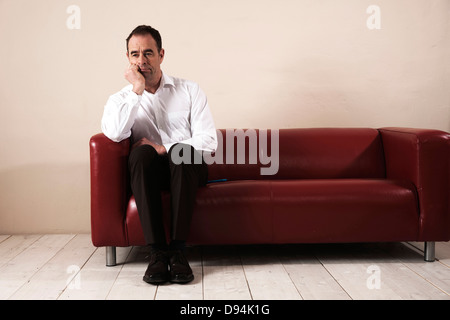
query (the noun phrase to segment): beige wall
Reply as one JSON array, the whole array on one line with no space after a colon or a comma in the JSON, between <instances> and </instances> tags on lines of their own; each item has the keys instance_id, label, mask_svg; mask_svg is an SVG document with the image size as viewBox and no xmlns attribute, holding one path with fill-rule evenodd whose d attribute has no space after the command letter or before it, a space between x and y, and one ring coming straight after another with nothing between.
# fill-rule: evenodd
<instances>
[{"instance_id":1,"label":"beige wall","mask_svg":"<svg viewBox=\"0 0 450 320\"><path fill-rule=\"evenodd\" d=\"M450 131L450 0L173 0L163 1L141 0L120 1L102 0L0 0L0 133L2 138L0 165L0 233L26 233L89 232L89 137L100 131L100 120L107 97L124 86L123 71L126 66L124 39L137 24L150 24L161 31L166 52L163 70L169 74L198 81L206 93L218 128L264 128L344 126L359 127L401 126L433 128ZM380 7L381 29L370 30L366 24L373 12L365 12L371 4ZM67 10L71 4L80 7L80 29L70 29L74 12Z\"/></svg>"}]
</instances>

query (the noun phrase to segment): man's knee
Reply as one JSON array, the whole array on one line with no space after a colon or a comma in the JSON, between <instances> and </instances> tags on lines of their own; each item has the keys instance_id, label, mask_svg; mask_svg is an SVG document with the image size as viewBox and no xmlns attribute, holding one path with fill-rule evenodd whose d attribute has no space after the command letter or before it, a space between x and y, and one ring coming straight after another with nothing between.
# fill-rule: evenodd
<instances>
[{"instance_id":1,"label":"man's knee","mask_svg":"<svg viewBox=\"0 0 450 320\"><path fill-rule=\"evenodd\" d=\"M171 163L176 165L185 164L202 164L203 161L201 153L196 150L193 146L186 144L179 143L175 144L169 149L168 156Z\"/></svg>"},{"instance_id":2,"label":"man's knee","mask_svg":"<svg viewBox=\"0 0 450 320\"><path fill-rule=\"evenodd\" d=\"M141 163L146 164L151 164L156 157L158 156L157 152L154 147L153 147L149 145L141 145L141 146L134 148L130 153L129 159L128 162L130 168L131 168L137 164Z\"/></svg>"}]
</instances>

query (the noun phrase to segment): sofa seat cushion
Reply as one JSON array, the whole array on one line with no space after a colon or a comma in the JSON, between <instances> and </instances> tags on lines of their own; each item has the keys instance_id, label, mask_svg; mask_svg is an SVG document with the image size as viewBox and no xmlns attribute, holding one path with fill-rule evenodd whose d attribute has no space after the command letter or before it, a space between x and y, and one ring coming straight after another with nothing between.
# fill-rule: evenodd
<instances>
[{"instance_id":1,"label":"sofa seat cushion","mask_svg":"<svg viewBox=\"0 0 450 320\"><path fill-rule=\"evenodd\" d=\"M198 191L196 206L192 222L189 242L195 244L240 244L263 243L317 243L340 242L401 241L417 239L419 223L418 201L414 185L410 182L381 179L320 179L318 180L244 180L223 182L210 184ZM143 236L133 197L128 206L126 221L127 237L130 245L143 244ZM169 195L164 193L165 218L168 222L169 212Z\"/></svg>"},{"instance_id":2,"label":"sofa seat cushion","mask_svg":"<svg viewBox=\"0 0 450 320\"><path fill-rule=\"evenodd\" d=\"M274 243L307 242L313 243L342 242L402 241L417 239L419 227L418 199L415 187L411 182L380 179L345 179L343 180L307 180L277 181L272 183L273 207L273 221Z\"/></svg>"},{"instance_id":3,"label":"sofa seat cushion","mask_svg":"<svg viewBox=\"0 0 450 320\"><path fill-rule=\"evenodd\" d=\"M197 199L197 205L194 214L191 226L190 241L199 244L239 244L268 243L267 239L272 239L272 221L273 213L271 201L271 183L267 180L258 181L254 180L241 180L209 184L206 188L199 189Z\"/></svg>"}]
</instances>

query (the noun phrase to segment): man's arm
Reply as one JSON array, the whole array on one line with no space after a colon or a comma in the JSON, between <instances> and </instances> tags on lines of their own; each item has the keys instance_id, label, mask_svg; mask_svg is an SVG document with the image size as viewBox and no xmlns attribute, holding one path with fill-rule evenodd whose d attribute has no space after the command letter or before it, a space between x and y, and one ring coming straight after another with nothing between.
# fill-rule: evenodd
<instances>
[{"instance_id":1,"label":"man's arm","mask_svg":"<svg viewBox=\"0 0 450 320\"><path fill-rule=\"evenodd\" d=\"M109 98L105 107L101 123L102 131L108 138L116 142L119 142L131 136L131 131L139 106L141 96L145 88L145 79L139 71L137 66L131 64L125 72L125 78L129 81L132 86L131 91L128 87L113 95Z\"/></svg>"},{"instance_id":2,"label":"man's arm","mask_svg":"<svg viewBox=\"0 0 450 320\"><path fill-rule=\"evenodd\" d=\"M110 96L104 108L104 111L101 123L102 132L110 139L115 142L119 142L131 136L131 129L134 123L138 111L141 98L128 87L113 95Z\"/></svg>"}]
</instances>

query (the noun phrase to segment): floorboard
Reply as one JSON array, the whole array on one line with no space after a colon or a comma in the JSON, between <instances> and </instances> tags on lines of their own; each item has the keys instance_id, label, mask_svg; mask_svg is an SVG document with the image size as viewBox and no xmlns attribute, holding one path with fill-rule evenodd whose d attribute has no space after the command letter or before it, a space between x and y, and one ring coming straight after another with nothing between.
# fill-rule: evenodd
<instances>
[{"instance_id":1,"label":"floorboard","mask_svg":"<svg viewBox=\"0 0 450 320\"><path fill-rule=\"evenodd\" d=\"M203 248L203 283L204 299L209 300L248 300L252 298L249 289L245 273L237 247L233 246L211 247L208 246Z\"/></svg>"},{"instance_id":2,"label":"floorboard","mask_svg":"<svg viewBox=\"0 0 450 320\"><path fill-rule=\"evenodd\" d=\"M349 295L316 257L310 246L285 246L280 249L280 257L286 271L289 275L303 299L308 300L347 300L351 299Z\"/></svg>"},{"instance_id":3,"label":"floorboard","mask_svg":"<svg viewBox=\"0 0 450 320\"><path fill-rule=\"evenodd\" d=\"M78 235L74 237L63 247L44 265L18 290L9 299L32 299L53 300L57 299L70 283L72 287L81 285L80 271L96 249L91 244L91 239L89 235Z\"/></svg>"},{"instance_id":4,"label":"floorboard","mask_svg":"<svg viewBox=\"0 0 450 320\"><path fill-rule=\"evenodd\" d=\"M61 250L62 247L74 237L74 235L42 235L36 241L34 237L26 237L30 241L24 241L25 237L16 237L21 248L18 250L14 250L17 254L1 266L0 271L0 299L8 299L23 286L29 282L34 276L38 272L45 266L50 259L54 257L57 252ZM24 242L29 243L28 247L24 248Z\"/></svg>"}]
</instances>

